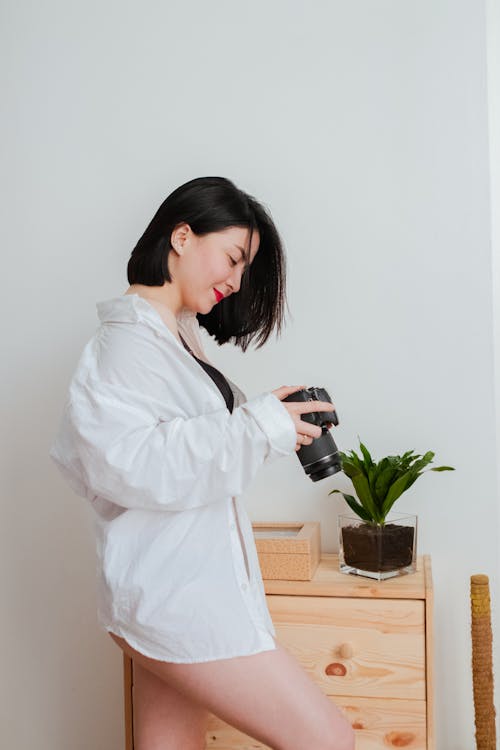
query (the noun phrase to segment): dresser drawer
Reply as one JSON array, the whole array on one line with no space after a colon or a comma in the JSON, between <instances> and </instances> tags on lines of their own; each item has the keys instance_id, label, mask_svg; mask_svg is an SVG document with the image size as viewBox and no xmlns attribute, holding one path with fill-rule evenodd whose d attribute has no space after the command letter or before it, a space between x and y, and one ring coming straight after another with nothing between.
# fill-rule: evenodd
<instances>
[{"instance_id":1,"label":"dresser drawer","mask_svg":"<svg viewBox=\"0 0 500 750\"><path fill-rule=\"evenodd\" d=\"M276 631L277 640L292 654L327 695L344 696L426 700L425 674L425 603L420 600L396 600L357 598L267 595L267 602Z\"/></svg>"},{"instance_id":2,"label":"dresser drawer","mask_svg":"<svg viewBox=\"0 0 500 750\"><path fill-rule=\"evenodd\" d=\"M277 639L297 660L325 694L344 711L355 731L357 750L389 750L394 747L409 750L435 750L433 714L433 591L430 557L417 558L417 573L380 582L340 573L337 554L324 554L311 581L264 580L268 606L276 629ZM205 746L211 750L269 750L266 746L210 714ZM126 750L133 750L132 703L132 686L130 658L124 655Z\"/></svg>"},{"instance_id":3,"label":"dresser drawer","mask_svg":"<svg viewBox=\"0 0 500 750\"><path fill-rule=\"evenodd\" d=\"M343 709L356 731L356 750L388 750L392 748L405 748L405 750L426 750L426 710L424 701L404 700L389 700L369 698L359 698L354 701L351 697L340 696L330 699ZM269 746L263 744L230 726L214 715L210 715L206 740L207 750L268 750Z\"/></svg>"}]
</instances>

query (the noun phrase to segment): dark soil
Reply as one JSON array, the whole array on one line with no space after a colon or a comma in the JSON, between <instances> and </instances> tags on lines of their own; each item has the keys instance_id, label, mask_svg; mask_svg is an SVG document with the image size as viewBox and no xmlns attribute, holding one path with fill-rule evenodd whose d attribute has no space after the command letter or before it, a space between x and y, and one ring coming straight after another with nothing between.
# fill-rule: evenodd
<instances>
[{"instance_id":1,"label":"dark soil","mask_svg":"<svg viewBox=\"0 0 500 750\"><path fill-rule=\"evenodd\" d=\"M413 552L414 528L395 524L387 524L383 526L373 526L369 524L363 524L356 526L346 526L342 528L342 534L344 558L347 565L363 570L377 572L386 572L409 566L412 562Z\"/></svg>"}]
</instances>

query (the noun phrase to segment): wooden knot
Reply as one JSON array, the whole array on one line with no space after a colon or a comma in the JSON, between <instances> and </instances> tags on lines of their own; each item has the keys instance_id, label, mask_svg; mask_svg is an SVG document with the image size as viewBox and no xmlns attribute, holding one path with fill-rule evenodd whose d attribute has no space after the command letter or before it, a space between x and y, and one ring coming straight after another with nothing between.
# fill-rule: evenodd
<instances>
[{"instance_id":1,"label":"wooden knot","mask_svg":"<svg viewBox=\"0 0 500 750\"><path fill-rule=\"evenodd\" d=\"M341 645L338 649L338 654L342 657L340 658L348 659L352 657L353 655L353 647L351 643L345 643L341 644Z\"/></svg>"},{"instance_id":2,"label":"wooden knot","mask_svg":"<svg viewBox=\"0 0 500 750\"><path fill-rule=\"evenodd\" d=\"M409 746L415 739L415 734L410 732L400 732L394 731L386 735L385 739L390 746L398 748L403 747L403 748Z\"/></svg>"},{"instance_id":3,"label":"wooden knot","mask_svg":"<svg viewBox=\"0 0 500 750\"><path fill-rule=\"evenodd\" d=\"M340 676L342 677L346 675L347 671L346 667L340 663L330 663L325 669L325 673L330 676Z\"/></svg>"}]
</instances>

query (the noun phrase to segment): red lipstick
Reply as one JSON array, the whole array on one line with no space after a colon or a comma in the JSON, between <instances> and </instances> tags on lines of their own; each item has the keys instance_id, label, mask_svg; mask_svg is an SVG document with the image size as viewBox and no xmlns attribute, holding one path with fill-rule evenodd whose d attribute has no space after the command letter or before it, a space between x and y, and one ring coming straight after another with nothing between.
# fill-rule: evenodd
<instances>
[{"instance_id":1,"label":"red lipstick","mask_svg":"<svg viewBox=\"0 0 500 750\"><path fill-rule=\"evenodd\" d=\"M214 289L213 287L217 302L221 301L224 297L224 295L215 288Z\"/></svg>"}]
</instances>

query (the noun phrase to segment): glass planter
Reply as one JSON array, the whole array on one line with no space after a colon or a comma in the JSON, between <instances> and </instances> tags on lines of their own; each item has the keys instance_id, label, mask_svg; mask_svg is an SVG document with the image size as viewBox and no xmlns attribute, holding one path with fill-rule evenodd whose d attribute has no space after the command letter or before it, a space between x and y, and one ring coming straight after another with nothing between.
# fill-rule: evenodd
<instances>
[{"instance_id":1,"label":"glass planter","mask_svg":"<svg viewBox=\"0 0 500 750\"><path fill-rule=\"evenodd\" d=\"M355 515L339 515L338 520L339 546L339 563L340 571L347 574L354 574L380 580L416 572L417 524L417 516L390 512L386 518L385 525L370 524Z\"/></svg>"}]
</instances>

